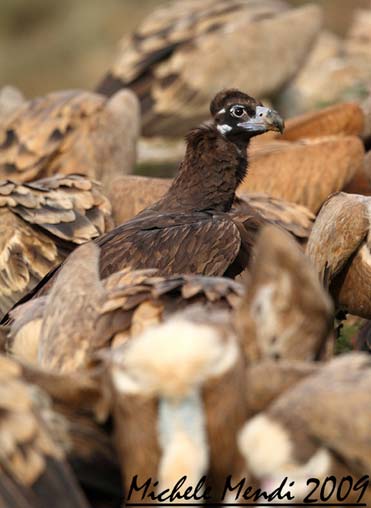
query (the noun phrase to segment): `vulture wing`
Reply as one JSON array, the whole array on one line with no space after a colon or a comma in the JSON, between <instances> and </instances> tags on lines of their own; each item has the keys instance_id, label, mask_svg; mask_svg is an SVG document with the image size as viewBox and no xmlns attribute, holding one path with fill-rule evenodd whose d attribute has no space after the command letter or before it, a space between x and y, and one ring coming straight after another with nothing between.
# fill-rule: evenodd
<instances>
[{"instance_id":1,"label":"vulture wing","mask_svg":"<svg viewBox=\"0 0 371 508\"><path fill-rule=\"evenodd\" d=\"M2 508L46 508L51 506L61 508L67 505L73 508L87 508L87 504L72 473L65 459L62 449L54 443L47 425L43 418L43 410L47 413L48 398L42 391L24 381L19 365L8 359L0 357L0 424L1 428L0 449L0 504Z\"/></svg>"},{"instance_id":2,"label":"vulture wing","mask_svg":"<svg viewBox=\"0 0 371 508\"><path fill-rule=\"evenodd\" d=\"M100 266L101 277L105 277L125 267L129 267L133 269L152 268L158 268L162 275L170 275L180 273L190 273L214 276L219 276L225 274L237 258L241 248L241 234L237 223L225 214L202 212L194 212L190 214L165 214L139 217L117 228L113 231L99 238L96 243L101 247Z\"/></svg>"},{"instance_id":3,"label":"vulture wing","mask_svg":"<svg viewBox=\"0 0 371 508\"><path fill-rule=\"evenodd\" d=\"M110 227L110 206L108 201L101 193L98 185L84 177L76 175L63 177L54 177L37 181L32 184L20 184L10 181L0 182L0 313L4 313L16 302L36 285L51 269L58 265L75 246L83 243L104 233Z\"/></svg>"},{"instance_id":4,"label":"vulture wing","mask_svg":"<svg viewBox=\"0 0 371 508\"><path fill-rule=\"evenodd\" d=\"M323 205L314 224L307 246L307 254L313 262L321 278L325 285L329 286L334 278L344 267L348 261L365 240L369 231L369 222L366 198L362 196L348 194L341 192L330 197Z\"/></svg>"},{"instance_id":5,"label":"vulture wing","mask_svg":"<svg viewBox=\"0 0 371 508\"><path fill-rule=\"evenodd\" d=\"M371 386L371 366L368 354L352 353L337 358L326 365L315 374L300 382L293 390L289 391L273 403L270 410L271 415L279 415L287 420L289 414L290 420L306 429L308 433L320 443L331 449L362 474L371 471L371 443L369 437L369 424L371 416L370 390ZM326 417L324 418L323 411L326 407Z\"/></svg>"},{"instance_id":6,"label":"vulture wing","mask_svg":"<svg viewBox=\"0 0 371 508\"><path fill-rule=\"evenodd\" d=\"M122 40L116 61L97 88L98 92L107 95L111 95L124 86L128 86L137 94L142 106L142 119L143 131L146 135L161 134L179 135L184 133L187 129L207 117L207 97L226 84L224 68L233 64L233 59L229 51L221 51L220 40L228 38L228 48L239 46L241 36L252 23L261 19L274 17L287 9L285 3L268 0L248 2L237 0L208 0L200 2L179 0L161 7L151 14L141 25L135 33ZM233 72L235 85L241 80L241 66ZM174 121L174 111L182 111L181 121Z\"/></svg>"},{"instance_id":7,"label":"vulture wing","mask_svg":"<svg viewBox=\"0 0 371 508\"><path fill-rule=\"evenodd\" d=\"M289 202L279 198L260 193L240 193L236 198L234 204L234 209L242 211L246 210L246 206L258 213L267 221L281 227L295 236L297 240L306 240L309 236L314 220L314 216L310 210L304 206Z\"/></svg>"},{"instance_id":8,"label":"vulture wing","mask_svg":"<svg viewBox=\"0 0 371 508\"><path fill-rule=\"evenodd\" d=\"M89 126L89 117L103 108L106 100L98 95L74 90L52 93L44 97L37 98L22 105L14 112L0 128L0 176L5 179L10 177L22 182L31 181L37 178L47 177L62 171L70 173L83 166L84 158L82 153L74 158L63 169L59 161L62 155L70 150L78 137L86 137Z\"/></svg>"}]
</instances>

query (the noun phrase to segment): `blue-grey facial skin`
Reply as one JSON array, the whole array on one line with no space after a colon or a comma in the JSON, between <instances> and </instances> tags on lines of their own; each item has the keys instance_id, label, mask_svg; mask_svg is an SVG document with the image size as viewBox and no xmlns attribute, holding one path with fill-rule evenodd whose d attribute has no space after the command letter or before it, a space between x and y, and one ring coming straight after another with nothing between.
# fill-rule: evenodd
<instances>
[{"instance_id":1,"label":"blue-grey facial skin","mask_svg":"<svg viewBox=\"0 0 371 508\"><path fill-rule=\"evenodd\" d=\"M274 110L261 106L257 106L255 116L244 122L238 123L237 126L242 129L252 133L257 133L257 134L265 132L269 130L277 131L282 133L284 129L284 122L280 115Z\"/></svg>"},{"instance_id":2,"label":"blue-grey facial skin","mask_svg":"<svg viewBox=\"0 0 371 508\"><path fill-rule=\"evenodd\" d=\"M218 131L225 137L231 137L246 134L249 138L270 131L277 131L282 133L284 129L284 122L280 115L275 110L258 105L253 108L246 105L237 103L230 106L219 111L216 118Z\"/></svg>"}]
</instances>

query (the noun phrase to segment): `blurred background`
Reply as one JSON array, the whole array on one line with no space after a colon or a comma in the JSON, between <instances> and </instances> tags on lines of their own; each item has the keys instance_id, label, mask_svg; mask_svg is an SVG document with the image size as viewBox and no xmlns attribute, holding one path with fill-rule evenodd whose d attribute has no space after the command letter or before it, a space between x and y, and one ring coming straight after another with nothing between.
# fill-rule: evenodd
<instances>
[{"instance_id":1,"label":"blurred background","mask_svg":"<svg viewBox=\"0 0 371 508\"><path fill-rule=\"evenodd\" d=\"M59 2L52 0L0 0L0 86L11 84L19 87L26 97L40 95L55 89L72 88L80 88L93 89L113 60L118 41L124 34L132 31L151 10L161 4L161 0L66 0ZM323 6L325 17L325 27L341 36L346 34L352 20L352 11L360 7L371 8L371 0L319 0L312 2ZM290 4L297 5L309 2L305 0L290 0Z\"/></svg>"}]
</instances>

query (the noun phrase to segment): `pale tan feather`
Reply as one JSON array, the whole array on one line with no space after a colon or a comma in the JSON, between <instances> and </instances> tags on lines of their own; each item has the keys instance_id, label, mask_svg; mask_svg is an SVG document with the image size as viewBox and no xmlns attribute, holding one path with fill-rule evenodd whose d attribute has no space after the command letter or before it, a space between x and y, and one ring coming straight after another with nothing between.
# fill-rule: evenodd
<instances>
[{"instance_id":1,"label":"pale tan feather","mask_svg":"<svg viewBox=\"0 0 371 508\"><path fill-rule=\"evenodd\" d=\"M350 182L363 163L364 155L364 149L361 140L354 136L332 136L327 137L288 142L275 141L254 146L250 151L249 173L239 190L246 192L261 192L305 206L310 209L313 213L317 213L320 207L330 194L343 189L346 184Z\"/></svg>"},{"instance_id":2,"label":"pale tan feather","mask_svg":"<svg viewBox=\"0 0 371 508\"><path fill-rule=\"evenodd\" d=\"M265 226L256 242L255 253L247 283L248 289L236 313L235 322L243 341L247 357L252 362L258 359L312 360L317 359L325 354L332 322L333 309L331 300L320 284L315 269L296 243L285 231L273 226Z\"/></svg>"},{"instance_id":3,"label":"pale tan feather","mask_svg":"<svg viewBox=\"0 0 371 508\"><path fill-rule=\"evenodd\" d=\"M124 90L109 99L94 93L75 90L52 93L24 103L0 126L0 177L11 178L19 182L27 182L61 173L65 174L78 173L107 182L112 176L130 172L134 163L136 141L139 131L139 112L137 100L131 92Z\"/></svg>"},{"instance_id":4,"label":"pale tan feather","mask_svg":"<svg viewBox=\"0 0 371 508\"><path fill-rule=\"evenodd\" d=\"M319 30L321 22L321 11L313 5L290 10L285 2L265 0L242 2L238 0L231 0L227 3L222 0L179 0L160 7L149 15L132 35L124 38L121 42L117 57L109 71L98 87L98 91L109 94L124 86L128 86L137 93L142 106L144 135L152 135L181 136L191 127L207 118L209 97L226 86L247 89L252 96L265 97L277 90L294 75ZM274 67L275 71L270 73L270 79L265 79L267 66ZM242 65L240 55L244 55ZM280 66L275 64L280 58Z\"/></svg>"},{"instance_id":5,"label":"pale tan feather","mask_svg":"<svg viewBox=\"0 0 371 508\"><path fill-rule=\"evenodd\" d=\"M87 508L87 503L66 461L64 452L54 439L47 421L44 417L50 410L50 400L44 392L34 385L27 382L24 378L21 366L8 358L0 357L0 492L1 507L12 508L16 506L30 506L43 508L52 505L61 508L65 506L66 498L69 506L76 508Z\"/></svg>"},{"instance_id":6,"label":"pale tan feather","mask_svg":"<svg viewBox=\"0 0 371 508\"><path fill-rule=\"evenodd\" d=\"M371 218L371 198L353 194L339 193L326 200L314 224L307 246L307 253L314 264L321 280L330 290L338 306L352 313L369 319L371 315L371 247L370 242Z\"/></svg>"},{"instance_id":7,"label":"pale tan feather","mask_svg":"<svg viewBox=\"0 0 371 508\"><path fill-rule=\"evenodd\" d=\"M79 175L61 176L36 181L31 184L20 184L10 181L0 182L0 281L0 312L4 313L25 294L29 291L53 268L58 265L75 246L83 243L109 230L112 225L110 203L103 195L98 184Z\"/></svg>"}]
</instances>

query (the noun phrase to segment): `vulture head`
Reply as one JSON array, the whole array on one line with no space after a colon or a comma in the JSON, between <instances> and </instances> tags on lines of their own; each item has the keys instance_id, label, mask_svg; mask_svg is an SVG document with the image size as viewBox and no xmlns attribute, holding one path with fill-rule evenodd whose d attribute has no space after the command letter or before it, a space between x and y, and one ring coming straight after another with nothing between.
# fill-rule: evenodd
<instances>
[{"instance_id":1,"label":"vulture head","mask_svg":"<svg viewBox=\"0 0 371 508\"><path fill-rule=\"evenodd\" d=\"M211 102L210 109L218 130L222 135L228 138L242 137L247 139L270 130L283 132L284 128L284 121L277 112L264 106L253 98L246 94L236 89L230 89L219 92Z\"/></svg>"}]
</instances>

